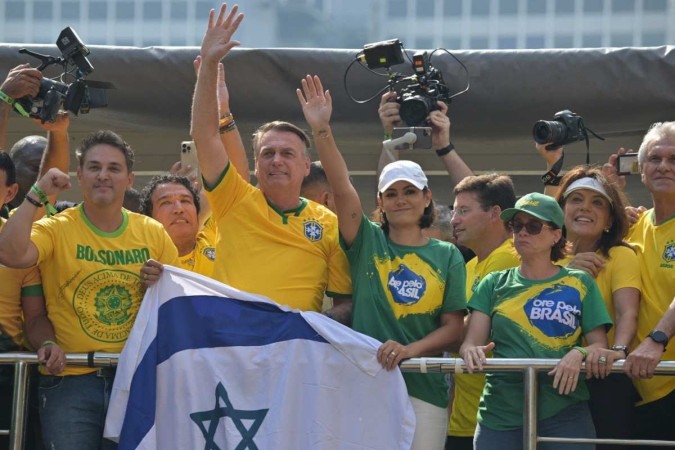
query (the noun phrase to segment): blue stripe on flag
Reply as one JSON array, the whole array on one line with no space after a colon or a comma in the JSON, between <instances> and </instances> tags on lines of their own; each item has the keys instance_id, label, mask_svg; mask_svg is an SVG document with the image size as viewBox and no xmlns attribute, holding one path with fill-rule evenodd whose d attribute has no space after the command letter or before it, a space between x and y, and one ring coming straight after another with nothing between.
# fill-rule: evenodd
<instances>
[{"instance_id":1,"label":"blue stripe on flag","mask_svg":"<svg viewBox=\"0 0 675 450\"><path fill-rule=\"evenodd\" d=\"M210 348L233 346L261 346L296 339L301 339L327 343L302 317L299 313L284 311L272 304L239 300L213 296L185 296L174 298L162 304L158 312L157 335L150 345L136 371L132 380L125 418L120 436L119 450L136 448L155 422L156 406L156 378L157 366L178 352L189 349Z\"/></svg>"}]
</instances>

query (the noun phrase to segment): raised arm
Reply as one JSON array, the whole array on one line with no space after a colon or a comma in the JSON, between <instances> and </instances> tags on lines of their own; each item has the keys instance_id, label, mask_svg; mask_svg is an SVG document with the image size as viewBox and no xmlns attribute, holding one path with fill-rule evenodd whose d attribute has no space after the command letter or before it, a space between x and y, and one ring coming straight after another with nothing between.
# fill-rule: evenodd
<instances>
[{"instance_id":1,"label":"raised arm","mask_svg":"<svg viewBox=\"0 0 675 450\"><path fill-rule=\"evenodd\" d=\"M428 117L429 122L432 128L432 148L438 155L450 176L451 184L453 187L466 177L474 174L457 152L452 150L454 148L451 143L450 132L451 123L447 115L448 107L444 102L439 101L437 102L439 109L431 112Z\"/></svg>"},{"instance_id":2,"label":"raised arm","mask_svg":"<svg viewBox=\"0 0 675 450\"><path fill-rule=\"evenodd\" d=\"M14 106L14 102L23 97L28 96L35 97L38 93L42 77L42 73L28 64L22 64L9 71L8 75L0 86L0 149L6 149L6 140L7 124L9 119L9 115Z\"/></svg>"},{"instance_id":3,"label":"raised arm","mask_svg":"<svg viewBox=\"0 0 675 450\"><path fill-rule=\"evenodd\" d=\"M401 120L399 113L400 108L400 104L395 101L398 94L394 91L388 91L382 95L378 110L378 114L384 130L384 139L391 139L394 127L400 126ZM383 145L378 162L377 175L378 179L385 166L399 159L399 149L387 150Z\"/></svg>"},{"instance_id":4,"label":"raised arm","mask_svg":"<svg viewBox=\"0 0 675 450\"><path fill-rule=\"evenodd\" d=\"M332 101L329 91L325 91L318 76L312 77L308 75L302 81L302 90L297 89L297 95L307 122L311 128L317 150L328 180L334 195L340 232L346 244L350 246L355 239L363 218L363 209L357 192L349 180L348 169L344 160L338 149L331 131L329 123L332 111Z\"/></svg>"},{"instance_id":5,"label":"raised arm","mask_svg":"<svg viewBox=\"0 0 675 450\"><path fill-rule=\"evenodd\" d=\"M36 207L40 202L34 193L28 192L18 209L9 219L0 232L0 264L15 268L23 268L35 265L39 257L37 248L30 239L31 229ZM48 196L57 195L62 191L70 187L70 176L54 168L48 171L37 183L38 188Z\"/></svg>"},{"instance_id":6,"label":"raised arm","mask_svg":"<svg viewBox=\"0 0 675 450\"><path fill-rule=\"evenodd\" d=\"M56 168L65 173L69 172L70 157L69 136L68 132L70 124L70 119L67 111L60 110L57 114L54 122L47 122L43 123L39 120L34 121L47 132L47 146L42 157L38 179L42 178L51 168ZM53 195L48 198L53 205L56 202L57 196Z\"/></svg>"},{"instance_id":7,"label":"raised arm","mask_svg":"<svg viewBox=\"0 0 675 450\"><path fill-rule=\"evenodd\" d=\"M550 142L542 144L534 143L537 151L546 163L546 172L550 171L554 166L564 155L564 149L561 147L551 150L547 150L546 147L551 144ZM559 186L546 184L544 190L545 194L555 198L558 194L560 190Z\"/></svg>"},{"instance_id":8,"label":"raised arm","mask_svg":"<svg viewBox=\"0 0 675 450\"><path fill-rule=\"evenodd\" d=\"M217 96L218 100L218 107L220 120L223 124L219 128L222 143L232 164L242 178L248 182L250 181L250 170L245 148L240 134L230 108L229 99L229 91L226 84L225 77L225 70L223 64L219 62L218 69ZM201 55L194 60L195 71L198 74L201 61Z\"/></svg>"},{"instance_id":9,"label":"raised arm","mask_svg":"<svg viewBox=\"0 0 675 450\"><path fill-rule=\"evenodd\" d=\"M217 95L218 65L220 61L234 47L240 43L231 39L234 33L243 19L243 14L238 14L238 8L236 4L226 16L227 6L223 3L216 18L214 9L210 11L207 29L202 42L201 51L201 62L197 78L192 108L191 134L198 150L198 158L203 177L208 186L214 186L229 162L229 156L221 140L219 130L219 117Z\"/></svg>"}]
</instances>

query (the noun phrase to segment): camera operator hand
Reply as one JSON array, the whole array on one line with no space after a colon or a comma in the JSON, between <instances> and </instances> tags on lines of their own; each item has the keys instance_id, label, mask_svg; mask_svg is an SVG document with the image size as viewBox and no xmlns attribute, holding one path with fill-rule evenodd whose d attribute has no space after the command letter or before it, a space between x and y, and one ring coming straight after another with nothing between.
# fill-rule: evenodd
<instances>
[{"instance_id":1,"label":"camera operator hand","mask_svg":"<svg viewBox=\"0 0 675 450\"><path fill-rule=\"evenodd\" d=\"M391 135L394 127L397 127L401 125L401 119L399 114L400 104L396 100L398 94L394 91L389 91L382 95L378 111L379 117L386 135Z\"/></svg>"},{"instance_id":2,"label":"camera operator hand","mask_svg":"<svg viewBox=\"0 0 675 450\"><path fill-rule=\"evenodd\" d=\"M59 110L55 118L54 122L43 122L39 119L33 119L34 122L44 130L51 133L67 133L70 125L70 120L68 112L63 110Z\"/></svg>"},{"instance_id":3,"label":"camera operator hand","mask_svg":"<svg viewBox=\"0 0 675 450\"><path fill-rule=\"evenodd\" d=\"M202 62L219 62L234 47L241 44L237 41L231 40L233 35L243 19L243 14L238 14L238 5L234 6L226 17L227 5L223 3L216 18L214 9L210 11L209 16L208 26L201 45L201 54Z\"/></svg>"},{"instance_id":4,"label":"camera operator hand","mask_svg":"<svg viewBox=\"0 0 675 450\"><path fill-rule=\"evenodd\" d=\"M450 131L451 123L447 115L448 107L444 102L438 100L437 104L440 109L429 112L428 120L432 129L432 150L437 150L449 146L451 141L450 136Z\"/></svg>"},{"instance_id":5,"label":"camera operator hand","mask_svg":"<svg viewBox=\"0 0 675 450\"><path fill-rule=\"evenodd\" d=\"M547 169L551 170L551 168L563 155L563 147L553 150L547 150L546 147L552 143L548 142L543 144L539 144L535 142L535 146L538 152L547 163Z\"/></svg>"},{"instance_id":6,"label":"camera operator hand","mask_svg":"<svg viewBox=\"0 0 675 450\"><path fill-rule=\"evenodd\" d=\"M626 150L624 147L620 147L616 153L609 155L608 160L602 167L602 171L609 181L615 183L619 188L623 190L626 184L626 176L618 174L617 166L618 162L618 155L623 154L630 153L634 153L633 149Z\"/></svg>"},{"instance_id":7,"label":"camera operator hand","mask_svg":"<svg viewBox=\"0 0 675 450\"><path fill-rule=\"evenodd\" d=\"M39 91L41 81L43 76L41 72L35 68L31 68L29 64L25 63L18 66L9 71L8 75L4 82L0 86L0 90L13 99L18 99L27 96L36 97Z\"/></svg>"}]
</instances>

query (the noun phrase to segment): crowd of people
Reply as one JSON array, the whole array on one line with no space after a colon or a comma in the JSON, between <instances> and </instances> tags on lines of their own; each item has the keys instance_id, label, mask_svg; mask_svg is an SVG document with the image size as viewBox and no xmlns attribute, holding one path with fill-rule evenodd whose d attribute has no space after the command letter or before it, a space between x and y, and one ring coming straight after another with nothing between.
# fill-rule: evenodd
<instances>
[{"instance_id":1,"label":"crowd of people","mask_svg":"<svg viewBox=\"0 0 675 450\"><path fill-rule=\"evenodd\" d=\"M232 38L244 17L236 6L211 12L199 55L194 62L196 74L190 133L198 150L200 178L187 175L192 168L177 164L138 191L134 191L134 150L110 129L92 132L78 146L76 172L83 199L78 205L57 199L71 185L67 113L59 113L53 123L39 123L48 136L28 136L0 155L0 196L5 214L0 220L0 352L35 350L40 362L30 418L29 448L72 449L117 448L115 443L101 437L115 369L66 365L66 353L121 352L146 289L158 280L165 264L180 267L303 311L316 311L382 342L375 356L384 370L397 370L402 359L449 354L463 357L469 372L481 372L489 358L543 358L560 360L554 369L539 376L538 434L549 437L675 440L675 377L654 377L658 362L675 359L675 346L667 345L675 332L675 121L653 124L637 152L641 177L653 200L652 208L630 207L622 191L624 182L615 169L616 154L603 166L577 166L537 191L517 198L513 180L501 174L474 175L452 144L447 104L440 102L428 117L433 149L447 169L455 204L436 205L423 167L383 148L378 170L377 209L366 214L331 130L332 98L317 75L303 78L296 94L311 135L295 124L280 120L261 124L252 137L256 184L251 184L246 150L231 109L222 60L239 43ZM523 449L523 380L519 373L402 374L417 419L412 449ZM16 99L37 95L42 73L23 64L11 70L0 87L0 148L5 149L6 121ZM379 114L386 138L402 123L394 91L381 98ZM10 366L0 366L0 394L10 399L12 382ZM536 147L550 169L562 156L562 149L547 149L545 144ZM545 443L541 449L597 448L594 444ZM0 403L0 427L7 427L12 402ZM624 373L610 373L613 362L623 360ZM310 160L311 143L320 160ZM602 445L607 449L629 448L621 445Z\"/></svg>"}]
</instances>

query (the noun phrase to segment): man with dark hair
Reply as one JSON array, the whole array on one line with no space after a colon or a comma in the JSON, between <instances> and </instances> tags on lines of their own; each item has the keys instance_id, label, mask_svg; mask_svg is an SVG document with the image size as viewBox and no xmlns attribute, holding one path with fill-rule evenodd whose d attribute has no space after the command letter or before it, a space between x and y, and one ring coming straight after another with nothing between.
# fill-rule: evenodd
<instances>
[{"instance_id":1,"label":"man with dark hair","mask_svg":"<svg viewBox=\"0 0 675 450\"><path fill-rule=\"evenodd\" d=\"M140 203L142 213L158 221L162 224L176 246L179 254L181 268L211 277L213 273L215 258L215 249L213 240L209 232L214 227L213 220L208 219L204 227L200 227L199 216L201 206L199 195L195 189L193 183L186 177L171 174L155 176L142 190Z\"/></svg>"},{"instance_id":2,"label":"man with dark hair","mask_svg":"<svg viewBox=\"0 0 675 450\"><path fill-rule=\"evenodd\" d=\"M513 246L512 232L500 218L501 211L514 206L516 199L512 181L509 176L494 173L478 176L469 176L460 181L454 189L455 199L452 219L453 231L459 245L469 248L477 255L466 263L466 295L468 301L481 280L489 273L514 267L519 264L518 256ZM448 429L447 449L472 449L474 433L477 424L476 415L484 384L484 374L455 374L455 394ZM465 320L466 325L470 319L468 315Z\"/></svg>"},{"instance_id":3,"label":"man with dark hair","mask_svg":"<svg viewBox=\"0 0 675 450\"><path fill-rule=\"evenodd\" d=\"M324 170L320 161L315 161L310 164L310 170L308 175L303 180L300 193L301 197L311 200L324 206L335 213L335 204L332 191L329 184Z\"/></svg>"},{"instance_id":4,"label":"man with dark hair","mask_svg":"<svg viewBox=\"0 0 675 450\"><path fill-rule=\"evenodd\" d=\"M263 125L254 133L253 146L258 187L251 186L231 167L229 153L220 140L216 95L218 63L238 42L230 40L242 19L235 6L227 16L224 4L218 13L212 15L201 47L201 60L193 102L191 133L196 145L206 191L220 235L217 252L228 256L228 264L216 264L214 278L243 290L268 296L278 302L298 309L320 311L325 291L335 299L335 307L327 313L342 322L350 322L351 301L339 298L352 294L347 260L339 244L336 216L325 208L299 197L302 181L309 171L308 137L301 129L290 123L277 121ZM227 132L231 117L224 117L221 126Z\"/></svg>"},{"instance_id":5,"label":"man with dark hair","mask_svg":"<svg viewBox=\"0 0 675 450\"><path fill-rule=\"evenodd\" d=\"M26 269L14 269L0 265L0 352L5 352L25 350L24 327L28 329L33 327L36 321L24 322L21 316L34 317L31 309L44 304L44 300L39 270L35 267ZM13 367L3 364L0 368L0 398L6 399L0 402L0 428L8 429L11 424L13 381ZM18 190L14 164L6 152L0 150L0 202L3 207L15 196ZM32 445L33 435L40 431L32 429L34 416L29 421L30 430L27 434L28 443ZM0 436L0 448L8 448L9 444L8 436ZM0 217L0 231L3 227L6 221Z\"/></svg>"},{"instance_id":6,"label":"man with dark hair","mask_svg":"<svg viewBox=\"0 0 675 450\"><path fill-rule=\"evenodd\" d=\"M140 269L150 257L167 264L178 265L177 251L163 227L153 219L122 209L124 193L133 183L133 151L119 136L110 131L99 131L85 138L81 147L76 153L79 160L77 175L84 200L80 205L31 224L36 209L43 206L50 195L56 195L71 186L69 176L56 168L50 169L27 193L23 202L7 222L0 233L0 264L17 268L38 266L41 273L46 303L25 317L26 323L42 318L35 326L26 329L28 340L38 351L38 359L47 363L40 370L40 412L45 447L60 449L116 448L113 443L102 438L103 423L114 376L113 369L66 366L65 353L120 352L129 334L142 299L147 273L141 280Z\"/></svg>"}]
</instances>

